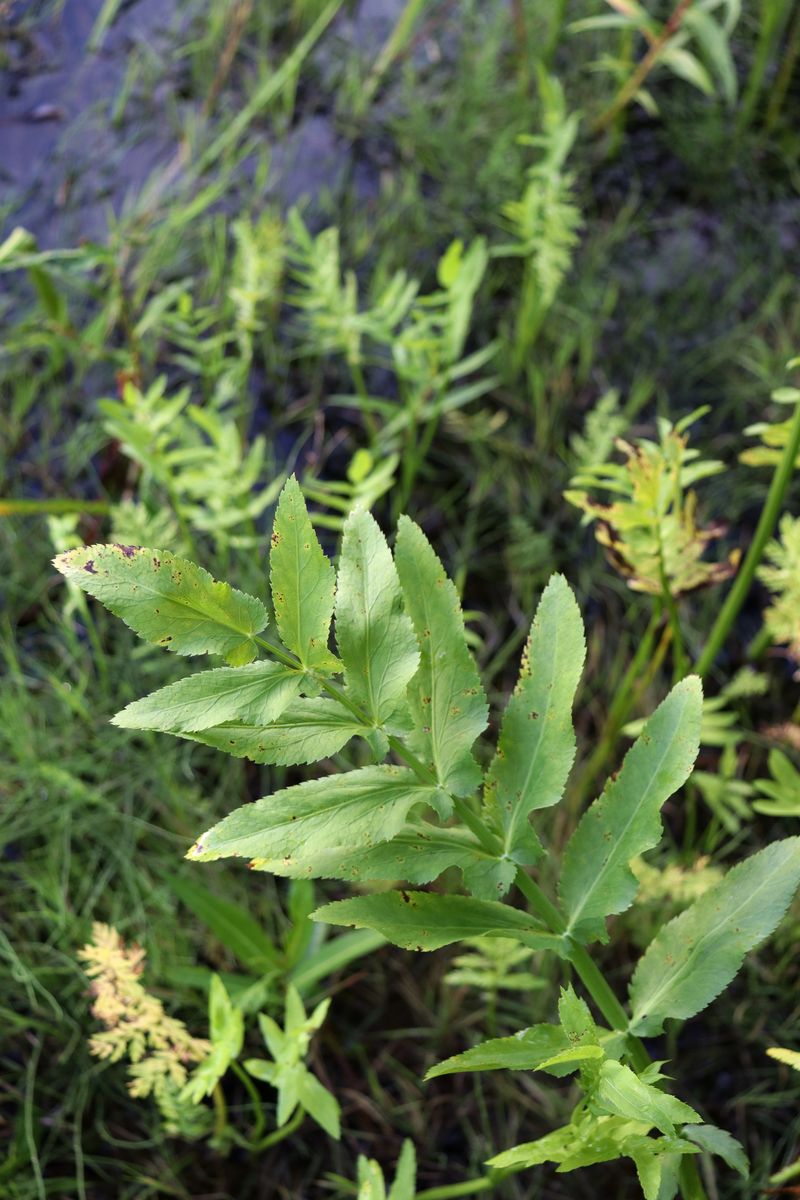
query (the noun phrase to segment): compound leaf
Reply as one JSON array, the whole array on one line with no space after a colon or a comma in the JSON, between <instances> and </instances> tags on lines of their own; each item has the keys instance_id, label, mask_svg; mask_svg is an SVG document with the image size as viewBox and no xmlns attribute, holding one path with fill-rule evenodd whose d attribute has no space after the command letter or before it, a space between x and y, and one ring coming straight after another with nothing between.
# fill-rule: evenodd
<instances>
[{"instance_id":1,"label":"compound leaf","mask_svg":"<svg viewBox=\"0 0 800 1200\"><path fill-rule=\"evenodd\" d=\"M312 918L330 923L375 929L401 948L430 951L463 939L479 936L508 937L534 949L549 949L561 954L567 954L564 939L543 929L527 914L497 901L485 901L463 896L421 892L392 891L384 893L333 902L322 906L312 914Z\"/></svg>"},{"instance_id":2,"label":"compound leaf","mask_svg":"<svg viewBox=\"0 0 800 1200\"><path fill-rule=\"evenodd\" d=\"M641 734L626 756L620 771L583 816L569 842L564 855L559 891L569 919L569 932L584 941L605 937L605 916L624 911L632 903L639 885L628 864L631 860L657 844L661 836L661 805L687 780L697 755L702 711L702 692L699 678L692 676L679 683L649 718Z\"/></svg>"},{"instance_id":3,"label":"compound leaf","mask_svg":"<svg viewBox=\"0 0 800 1200\"><path fill-rule=\"evenodd\" d=\"M304 666L335 670L338 665L328 648L329 631L334 606L335 570L320 545L309 518L302 492L296 479L293 475L287 481L279 497L271 540L270 563L270 578L275 616L281 638L286 646L297 655Z\"/></svg>"},{"instance_id":4,"label":"compound leaf","mask_svg":"<svg viewBox=\"0 0 800 1200\"><path fill-rule=\"evenodd\" d=\"M292 786L236 810L203 835L187 854L189 858L206 862L226 857L247 857L258 862L288 855L302 865L305 854L312 858L328 846L368 847L390 839L401 830L411 808L418 804L433 804L437 789L420 784L412 772L402 768L384 765L369 767Z\"/></svg>"},{"instance_id":5,"label":"compound leaf","mask_svg":"<svg viewBox=\"0 0 800 1200\"><path fill-rule=\"evenodd\" d=\"M302 698L294 701L268 725L252 725L234 722L228 722L200 731L184 734L189 738L224 751L236 757L245 757L255 762L283 765L307 764L325 758L337 752L353 737L364 732L364 726L338 701L321 698Z\"/></svg>"},{"instance_id":6,"label":"compound leaf","mask_svg":"<svg viewBox=\"0 0 800 1200\"><path fill-rule=\"evenodd\" d=\"M278 663L262 661L238 668L218 668L194 674L162 688L128 705L112 718L112 723L123 728L143 729L173 732L200 731L228 721L238 720L251 724L271 722L277 718L298 693L302 680L302 673Z\"/></svg>"},{"instance_id":7,"label":"compound leaf","mask_svg":"<svg viewBox=\"0 0 800 1200\"><path fill-rule=\"evenodd\" d=\"M504 852L519 864L532 864L543 852L528 820L530 813L559 802L575 755L576 744L572 724L572 705L585 658L583 626L577 603L563 575L554 575L544 590L533 621L516 690L509 701L502 721L497 752L487 775L486 804L503 832Z\"/></svg>"},{"instance_id":8,"label":"compound leaf","mask_svg":"<svg viewBox=\"0 0 800 1200\"><path fill-rule=\"evenodd\" d=\"M710 1004L737 974L745 955L774 931L785 913L800 882L800 836L773 843L730 870L721 881L660 930L637 965L630 987L631 1031L646 1037L660 1032L667 1017L690 1018Z\"/></svg>"},{"instance_id":9,"label":"compound leaf","mask_svg":"<svg viewBox=\"0 0 800 1200\"><path fill-rule=\"evenodd\" d=\"M487 724L488 707L475 663L467 647L462 614L457 592L421 529L406 517L400 517L395 556L406 608L412 620L421 651L420 667L409 688L409 699L416 728L408 743L430 765L442 787L459 796L469 795L480 783L480 770L471 752L472 745Z\"/></svg>"},{"instance_id":10,"label":"compound leaf","mask_svg":"<svg viewBox=\"0 0 800 1200\"><path fill-rule=\"evenodd\" d=\"M354 700L380 725L395 710L419 664L419 650L411 621L404 613L398 576L386 541L374 518L365 510L356 510L350 515L344 529L337 583L336 614L336 636L349 690Z\"/></svg>"},{"instance_id":11,"label":"compound leaf","mask_svg":"<svg viewBox=\"0 0 800 1200\"><path fill-rule=\"evenodd\" d=\"M88 546L59 555L53 562L58 570L88 593L95 597L146 641L153 642L181 655L220 654L232 665L238 666L251 661L257 653L255 637L267 625L268 615L261 601L215 580L202 568L169 552L140 547L110 544Z\"/></svg>"}]
</instances>

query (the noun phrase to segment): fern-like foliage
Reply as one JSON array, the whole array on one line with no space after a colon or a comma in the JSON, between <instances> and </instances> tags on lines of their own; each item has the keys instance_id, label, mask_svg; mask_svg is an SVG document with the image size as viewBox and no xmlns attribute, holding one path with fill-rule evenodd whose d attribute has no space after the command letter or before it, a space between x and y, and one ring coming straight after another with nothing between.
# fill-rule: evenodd
<instances>
[{"instance_id":1,"label":"fern-like foliage","mask_svg":"<svg viewBox=\"0 0 800 1200\"><path fill-rule=\"evenodd\" d=\"M235 422L226 418L227 411L191 404L187 388L170 397L166 395L167 379L161 376L143 393L133 382L124 383L121 399L100 401L104 427L109 436L119 441L125 453L141 470L139 507L118 513L120 524L143 528L163 518L164 504L169 505L180 528L180 547L188 551L192 532L209 535L220 549L253 544L254 522L276 498L282 480L265 479L268 471L266 439L258 435L246 449Z\"/></svg>"},{"instance_id":2,"label":"fern-like foliage","mask_svg":"<svg viewBox=\"0 0 800 1200\"><path fill-rule=\"evenodd\" d=\"M217 654L227 665L197 672L130 705L114 719L122 727L157 729L263 762L292 765L332 756L360 737L360 766L293 784L232 812L200 837L187 856L198 862L243 857L253 869L291 878L334 878L353 884L402 880L409 886L336 900L316 910L315 919L374 931L402 947L423 951L486 937L562 958L593 989L587 946L609 937L607 919L630 908L641 885L629 864L660 843L662 804L688 779L698 751L703 693L695 676L680 681L649 718L618 772L584 814L563 850L557 890L548 896L528 874L548 851L532 820L563 797L575 753L572 708L586 652L580 610L563 576L553 576L538 602L514 691L503 713L493 755L477 747L490 715L480 675L468 645L457 592L421 528L401 517L393 553L373 517L358 509L346 520L337 569L322 551L293 477L280 496L270 544L270 605L216 581L193 564L158 551L126 546L98 546L69 550L55 561L66 576L108 606L147 640L184 655ZM647 1200L669 1196L679 1158L709 1148L742 1170L742 1151L729 1135L701 1124L693 1108L664 1091L662 1075L630 1033L658 1034L667 1018L698 1013L732 980L746 953L776 928L800 880L800 838L788 838L739 865L657 933L632 976L629 1018L610 990L591 992L612 1027L597 1026L585 1002L568 988L559 1005L559 1022L471 1048L435 1071L511 1068L577 1074L585 1098L567 1130L497 1158L498 1167L554 1161L564 1170L624 1154L633 1159ZM268 1044L274 1060L257 1070L278 1088L284 1033L269 1025ZM451 867L459 867L466 894L423 888ZM514 882L531 903L531 912L504 901ZM332 1111L312 1083L319 1106L317 1121L332 1129ZM299 1011L290 1018L299 1029L307 1019Z\"/></svg>"},{"instance_id":3,"label":"fern-like foliage","mask_svg":"<svg viewBox=\"0 0 800 1200\"><path fill-rule=\"evenodd\" d=\"M658 420L658 441L638 439L634 445L620 438L615 443L626 459L623 464L607 463L587 467L572 479L564 498L582 510L594 524L597 540L604 548L610 562L627 580L631 589L655 595L676 597L725 580L735 573L739 556L734 553L725 561L710 562L704 557L710 544L725 531L721 522L703 528L696 523L697 498L692 485L723 470L722 462L701 459L697 450L689 449L687 430L703 409L673 425L665 419ZM595 491L609 493L613 499L605 502L592 497Z\"/></svg>"},{"instance_id":4,"label":"fern-like foliage","mask_svg":"<svg viewBox=\"0 0 800 1200\"><path fill-rule=\"evenodd\" d=\"M344 271L341 263L339 230L331 226L315 236L308 230L298 210L293 208L288 217L290 274L295 286L289 297L291 303L302 312L306 353L325 354L342 353L350 366L360 366L364 357L363 344L365 338L382 343L390 343L396 330L407 314L417 293L418 284L403 272L397 272L381 291L371 306L365 308L360 305L357 279L353 270Z\"/></svg>"},{"instance_id":5,"label":"fern-like foliage","mask_svg":"<svg viewBox=\"0 0 800 1200\"><path fill-rule=\"evenodd\" d=\"M752 424L745 429L746 434L760 438L760 444L744 451L740 456L740 461L749 466L756 467L766 466L774 468L780 461L789 440L793 418L791 414L786 420L773 423L762 421ZM795 410L800 400L800 389L793 386L784 386L771 392L771 401L780 406L789 406ZM793 358L787 365L787 369L797 368L800 364L800 358ZM795 468L800 467L800 453L795 461Z\"/></svg>"},{"instance_id":6,"label":"fern-like foliage","mask_svg":"<svg viewBox=\"0 0 800 1200\"><path fill-rule=\"evenodd\" d=\"M571 266L582 218L574 194L574 178L565 166L578 134L579 115L568 112L562 87L557 79L539 70L539 90L543 113L541 134L520 137L520 142L538 151L536 160L528 169L526 186L520 198L505 204L502 213L511 240L495 248L495 255L520 258L524 264L521 291L513 338L512 366L516 373L524 366L542 324Z\"/></svg>"},{"instance_id":7,"label":"fern-like foliage","mask_svg":"<svg viewBox=\"0 0 800 1200\"><path fill-rule=\"evenodd\" d=\"M758 572L758 576L771 592L773 598L764 615L765 626L772 640L787 647L790 657L800 666L800 518L794 518L788 512L781 519L779 527L779 538L771 541L767 547L763 563Z\"/></svg>"}]
</instances>

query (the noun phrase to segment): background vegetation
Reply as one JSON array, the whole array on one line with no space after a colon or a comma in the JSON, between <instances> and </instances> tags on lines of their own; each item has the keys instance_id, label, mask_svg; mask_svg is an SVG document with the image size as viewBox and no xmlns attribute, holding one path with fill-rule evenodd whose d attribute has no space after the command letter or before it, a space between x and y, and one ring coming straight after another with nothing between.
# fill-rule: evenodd
<instances>
[{"instance_id":1,"label":"background vegetation","mask_svg":"<svg viewBox=\"0 0 800 1200\"><path fill-rule=\"evenodd\" d=\"M342 1104L343 1142L334 1145L307 1126L264 1154L167 1137L155 1107L128 1096L124 1069L91 1058L88 984L76 954L100 919L147 949L148 979L169 1010L203 1033L209 968L239 974L244 965L206 919L192 885L239 904L299 963L314 951L310 894L224 863L198 867L182 859L195 834L238 804L303 777L301 771L227 760L208 747L107 725L121 706L182 672L56 578L51 555L84 541L113 540L180 550L247 590L259 591L274 502L288 472L298 474L331 554L343 516L360 497L388 530L403 510L425 527L461 592L474 648L495 699L508 695L535 601L553 570L564 571L578 595L587 625L589 666L576 708L580 760L573 776L573 812L596 779L609 710L651 619L652 601L613 571L565 491L575 475L614 456L613 436L654 436L655 421L705 409L690 434L703 456L725 465L700 485L702 522L725 518L715 561L747 547L764 502L770 472L738 461L752 424L786 417L771 400L800 344L799 15L792 2L648 4L649 24L632 3L539 0L406 3L232 0L223 4L78 4L0 5L12 130L26 129L41 158L34 174L10 145L2 198L0 420L3 690L0 694L0 1061L0 1194L27 1198L345 1196L360 1152L393 1166L405 1136L417 1143L420 1190L478 1177L489 1153L545 1132L569 1112L569 1089L525 1076L456 1076L420 1083L427 1067L479 1037L549 1018L559 967L534 965L534 989L495 988L441 952L423 959L387 946L313 982L311 996L333 995L332 1013L314 1045L318 1072ZM798 1046L797 911L770 947L751 958L727 995L655 1056L674 1059L709 1119L733 1130L752 1155L750 1182L721 1169L711 1180L715 1197L760 1195L771 1173L797 1157L799 1078L766 1057L766 1046ZM670 853L654 866L691 869L704 854L723 866L792 829L793 817L758 810L754 781L765 778L780 724L784 754L798 762L796 666L759 636L767 595L757 585L706 681L719 715L685 800L666 806ZM598 1167L564 1177L543 1169L503 1182L496 1194L515 1199L638 1194L625 1171ZM684 653L695 661L720 605L723 583L678 602ZM655 644L639 674L632 717L650 712L669 686L672 658ZM621 917L606 970L613 979L652 932L640 918ZM628 744L622 735L603 748L611 768Z\"/></svg>"}]
</instances>

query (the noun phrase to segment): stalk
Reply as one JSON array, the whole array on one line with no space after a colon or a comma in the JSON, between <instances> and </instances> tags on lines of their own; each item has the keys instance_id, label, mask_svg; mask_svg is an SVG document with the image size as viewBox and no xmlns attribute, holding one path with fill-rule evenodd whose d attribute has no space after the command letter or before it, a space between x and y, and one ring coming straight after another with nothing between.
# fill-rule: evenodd
<instances>
[{"instance_id":1,"label":"stalk","mask_svg":"<svg viewBox=\"0 0 800 1200\"><path fill-rule=\"evenodd\" d=\"M757 527L746 556L715 622L703 651L694 669L701 678L705 677L713 665L738 614L750 589L757 568L780 515L785 495L794 469L795 461L800 450L800 401L796 407L787 442L781 459L777 465Z\"/></svg>"}]
</instances>

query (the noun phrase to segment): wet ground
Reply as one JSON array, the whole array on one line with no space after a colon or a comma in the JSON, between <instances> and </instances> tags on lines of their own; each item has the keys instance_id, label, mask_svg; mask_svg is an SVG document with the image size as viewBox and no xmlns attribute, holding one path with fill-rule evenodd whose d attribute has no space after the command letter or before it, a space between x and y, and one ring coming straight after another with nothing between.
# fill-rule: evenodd
<instances>
[{"instance_id":1,"label":"wet ground","mask_svg":"<svg viewBox=\"0 0 800 1200\"><path fill-rule=\"evenodd\" d=\"M63 0L63 4L9 3L0 0L0 233L20 223L35 234L43 247L74 245L81 240L101 240L108 229L110 211L117 214L133 202L146 181L174 161L183 127L199 113L203 97L192 97L187 62L174 52L189 40L205 33L207 5L196 0L122 0L117 16L96 45L91 43L104 0ZM336 132L332 118L314 102L270 154L269 190L287 205L304 196L335 190L348 161L349 145ZM314 53L324 59L353 48L371 57L389 34L403 0L365 0L353 10L345 5Z\"/></svg>"}]
</instances>

